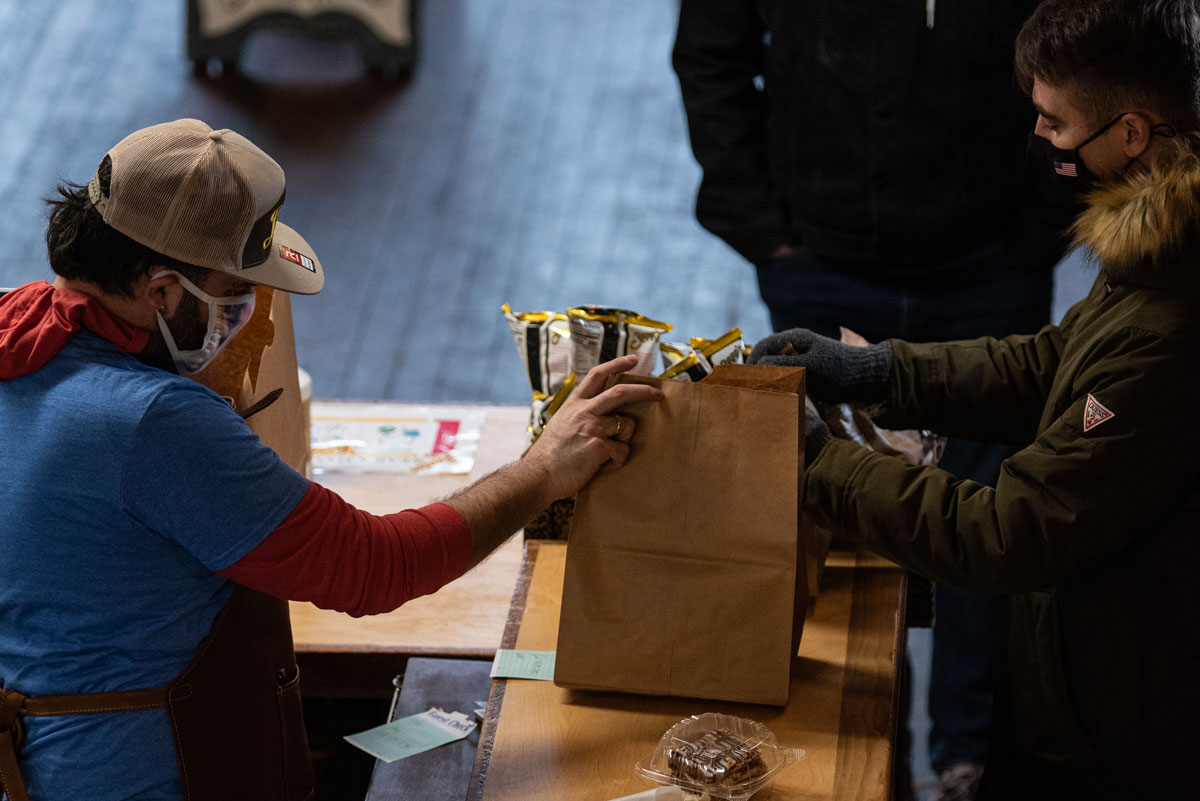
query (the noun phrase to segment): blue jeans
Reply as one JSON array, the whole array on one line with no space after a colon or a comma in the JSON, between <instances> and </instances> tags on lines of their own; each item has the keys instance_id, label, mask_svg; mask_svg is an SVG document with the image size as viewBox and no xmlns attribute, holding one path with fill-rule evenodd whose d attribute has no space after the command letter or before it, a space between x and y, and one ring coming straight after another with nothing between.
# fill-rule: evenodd
<instances>
[{"instance_id":1,"label":"blue jeans","mask_svg":"<svg viewBox=\"0 0 1200 801\"><path fill-rule=\"evenodd\" d=\"M926 342L1035 332L1049 321L1052 293L1052 266L1034 267L1012 255L997 243L978 248L933 270L933 277L911 278L865 275L820 260L803 250L758 267L759 289L769 310L774 331L802 326L836 338L842 325L874 342L889 338ZM958 762L985 762L991 726L995 663L999 657L1007 607L1005 596L978 593L938 583L935 598L936 620L933 632L933 660L929 692L930 750L933 769L939 772ZM952 474L994 486L1001 462L1013 452L1006 446L962 440L951 440L939 465Z\"/></svg>"}]
</instances>

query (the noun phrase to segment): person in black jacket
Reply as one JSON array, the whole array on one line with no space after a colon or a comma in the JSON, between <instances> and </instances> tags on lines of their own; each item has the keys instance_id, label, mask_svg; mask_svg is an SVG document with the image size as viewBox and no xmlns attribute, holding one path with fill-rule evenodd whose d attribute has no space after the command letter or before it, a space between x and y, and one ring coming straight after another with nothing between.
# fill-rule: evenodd
<instances>
[{"instance_id":1,"label":"person in black jacket","mask_svg":"<svg viewBox=\"0 0 1200 801\"><path fill-rule=\"evenodd\" d=\"M931 341L1034 332L1049 321L1053 267L1066 249L1062 233L1074 209L1046 183L1031 182L1026 166L1027 137L1037 116L1013 78L1013 45L1018 29L1038 4L1032 0L992 0L974 3L926 0L876 0L864 4L832 0L682 0L672 61L680 83L693 151L703 171L696 204L697 220L752 263L775 331L804 327L836 338L842 325L875 342L890 338ZM986 759L991 715L993 672L1003 615L1003 599L938 584L930 701L932 760L944 799L971 798ZM994 484L1006 447L951 440L940 465L958 476Z\"/></svg>"}]
</instances>

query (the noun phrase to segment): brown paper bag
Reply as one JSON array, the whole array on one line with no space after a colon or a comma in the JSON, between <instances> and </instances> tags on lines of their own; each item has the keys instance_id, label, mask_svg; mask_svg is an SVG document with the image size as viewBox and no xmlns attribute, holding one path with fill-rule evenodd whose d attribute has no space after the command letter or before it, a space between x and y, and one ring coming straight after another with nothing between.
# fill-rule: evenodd
<instances>
[{"instance_id":1,"label":"brown paper bag","mask_svg":"<svg viewBox=\"0 0 1200 801\"><path fill-rule=\"evenodd\" d=\"M806 572L797 539L803 399L803 370L736 365L737 380L777 391L623 376L619 380L658 385L667 397L660 403L641 404L622 412L637 421L631 458L621 470L599 475L578 495L569 538L554 681L561 686L781 705L787 703L792 659L797 650L807 602Z\"/></svg>"},{"instance_id":2,"label":"brown paper bag","mask_svg":"<svg viewBox=\"0 0 1200 801\"><path fill-rule=\"evenodd\" d=\"M747 369L743 366L729 365L717 365L703 383L781 391L790 391L795 385L794 369L781 367L757 366ZM799 540L804 552L808 598L806 616L812 614L819 593L820 583L832 540L830 533L817 525L809 518L801 516L799 523ZM804 384L799 389L799 397L804 398ZM802 455L804 445L802 436L799 447Z\"/></svg>"},{"instance_id":3,"label":"brown paper bag","mask_svg":"<svg viewBox=\"0 0 1200 801\"><path fill-rule=\"evenodd\" d=\"M257 285L255 310L249 322L205 369L192 377L230 400L235 410L243 415L268 398L276 390L282 390L269 404L247 417L247 425L290 466L308 476L311 459L306 419L303 411L289 294Z\"/></svg>"}]
</instances>

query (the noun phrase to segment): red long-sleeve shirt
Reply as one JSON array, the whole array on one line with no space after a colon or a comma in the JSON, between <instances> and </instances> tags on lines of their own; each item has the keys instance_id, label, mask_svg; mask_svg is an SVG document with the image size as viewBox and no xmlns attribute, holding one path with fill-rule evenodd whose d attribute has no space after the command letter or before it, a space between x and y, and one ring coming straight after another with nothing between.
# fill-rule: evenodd
<instances>
[{"instance_id":1,"label":"red long-sleeve shirt","mask_svg":"<svg viewBox=\"0 0 1200 801\"><path fill-rule=\"evenodd\" d=\"M412 598L431 593L468 570L472 538L465 522L454 508L441 503L381 516L359 510L325 487L313 482L299 504L266 539L241 559L217 573L223 577L278 597L312 602L316 605L359 616L391 611Z\"/></svg>"}]
</instances>

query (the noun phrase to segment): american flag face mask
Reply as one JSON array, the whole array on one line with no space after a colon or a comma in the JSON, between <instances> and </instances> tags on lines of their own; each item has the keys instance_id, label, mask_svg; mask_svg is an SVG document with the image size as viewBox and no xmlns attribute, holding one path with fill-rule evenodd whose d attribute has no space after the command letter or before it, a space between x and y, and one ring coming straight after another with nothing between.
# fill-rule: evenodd
<instances>
[{"instance_id":1,"label":"american flag face mask","mask_svg":"<svg viewBox=\"0 0 1200 801\"><path fill-rule=\"evenodd\" d=\"M1044 163L1052 171L1048 175L1049 181L1062 196L1074 197L1097 182L1097 176L1086 167L1080 152L1082 148L1103 134L1130 112L1121 112L1073 148L1067 149L1056 147L1048 139L1031 132L1027 148L1027 164L1040 171ZM1175 136L1175 130L1165 122L1151 127L1150 134L1171 137Z\"/></svg>"}]
</instances>

